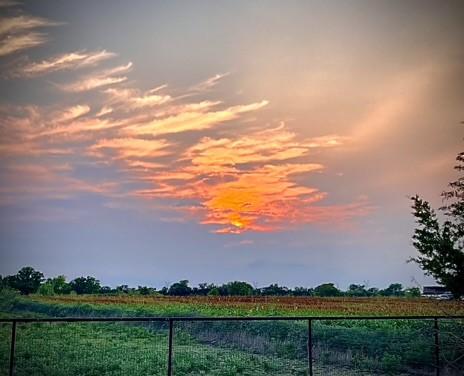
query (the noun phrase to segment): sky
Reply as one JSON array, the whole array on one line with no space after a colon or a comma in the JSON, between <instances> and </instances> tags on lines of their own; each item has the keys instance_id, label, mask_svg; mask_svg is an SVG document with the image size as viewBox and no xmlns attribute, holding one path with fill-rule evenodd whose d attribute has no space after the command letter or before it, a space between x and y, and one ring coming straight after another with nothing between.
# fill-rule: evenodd
<instances>
[{"instance_id":1,"label":"sky","mask_svg":"<svg viewBox=\"0 0 464 376\"><path fill-rule=\"evenodd\" d=\"M105 285L151 285L159 288L185 278L192 284L244 280L256 285L315 286L329 281L344 289L352 282L381 287L397 281L409 287L435 283L407 259L416 254L411 238L415 226L408 197L418 193L437 207L447 183L455 178L454 158L462 148L464 109L464 4L460 1L183 1L23 1L0 1L0 274L11 274L29 264L49 277L64 273L69 279L93 274Z\"/></svg>"}]
</instances>

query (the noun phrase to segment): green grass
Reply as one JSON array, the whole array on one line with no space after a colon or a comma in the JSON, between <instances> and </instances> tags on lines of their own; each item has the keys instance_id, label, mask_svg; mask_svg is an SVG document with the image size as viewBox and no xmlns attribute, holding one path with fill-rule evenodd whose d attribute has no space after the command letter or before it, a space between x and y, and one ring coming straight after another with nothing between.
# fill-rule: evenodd
<instances>
[{"instance_id":1,"label":"green grass","mask_svg":"<svg viewBox=\"0 0 464 376\"><path fill-rule=\"evenodd\" d=\"M58 376L79 375L93 376L102 375L166 375L168 337L167 329L159 326L151 327L143 327L141 323L137 325L129 325L118 323L80 323L36 324L19 324L17 334L16 359L16 375ZM174 367L175 375L215 375L219 376L238 375L305 375L305 363L301 361L267 356L200 344L187 333L178 330L175 340ZM10 325L3 325L0 329L1 338L0 347L0 362L2 366L1 375L7 375Z\"/></svg>"},{"instance_id":2,"label":"green grass","mask_svg":"<svg viewBox=\"0 0 464 376\"><path fill-rule=\"evenodd\" d=\"M147 326L140 323L136 325L83 323L75 324L40 324L26 325L18 329L18 375L113 375L166 374L167 350L167 330L165 322ZM306 351L307 323L291 321L275 322L206 322L175 322L175 375L304 375L307 367ZM343 375L424 375L433 374L433 321L417 320L382 320L368 321L347 320L343 321L315 321L313 325L314 359L318 374ZM2 301L9 316L176 316L199 315L198 311L188 311L189 305L180 305L183 309L179 312L176 304L170 305L168 315L166 307L125 305L76 303L52 303L39 300L14 297L10 302ZM457 347L464 335L464 322L441 322L442 357L453 360L464 356L464 348ZM2 335L2 366L7 361L9 328L4 325ZM460 375L459 370L454 373L450 371L448 375ZM463 367L462 361L454 364Z\"/></svg>"}]
</instances>

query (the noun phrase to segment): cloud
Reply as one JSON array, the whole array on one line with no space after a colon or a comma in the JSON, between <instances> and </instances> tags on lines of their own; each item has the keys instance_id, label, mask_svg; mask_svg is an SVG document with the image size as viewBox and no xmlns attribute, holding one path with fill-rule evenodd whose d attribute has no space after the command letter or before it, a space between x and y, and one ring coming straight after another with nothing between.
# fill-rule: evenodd
<instances>
[{"instance_id":1,"label":"cloud","mask_svg":"<svg viewBox=\"0 0 464 376\"><path fill-rule=\"evenodd\" d=\"M5 37L0 40L0 56L4 56L9 55L18 51L38 46L45 43L47 39L46 35L42 33L32 32L27 34L14 35Z\"/></svg>"},{"instance_id":2,"label":"cloud","mask_svg":"<svg viewBox=\"0 0 464 376\"><path fill-rule=\"evenodd\" d=\"M23 177L23 189L15 193L10 188L3 191L7 196L24 195L30 197L35 189L38 196L64 198L83 193L99 194L117 200L149 200L151 204L163 205L161 218L188 218L209 227L216 233L233 234L279 231L304 224L343 221L367 212L367 206L363 201L341 205L322 205L329 194L311 184L311 175L323 172L326 166L314 160L312 154L315 149L339 147L350 140L344 136L330 135L303 138L292 131L283 123L273 127L255 122L251 132L249 127L218 128L219 125L236 121L242 123L270 103L265 100L229 106L221 100L187 101L192 88L186 90L186 95L171 96L165 84L146 91L126 85L107 87L128 80L126 73L133 67L129 64L89 74L77 81L60 87L66 92L75 93L102 88L93 95L96 110L87 104L76 104L59 108L51 108L32 106L20 108L3 108L5 119L1 127L7 141L0 145L0 156L10 160L16 156L45 156L55 163L69 161L72 165L77 161L111 172L112 179L98 184L74 176L74 171L54 170L47 174L16 166L12 171ZM30 75L91 65L108 56L102 53L77 53L73 56L64 54L29 66ZM216 75L200 85L204 91L215 85L224 75Z\"/></svg>"},{"instance_id":3,"label":"cloud","mask_svg":"<svg viewBox=\"0 0 464 376\"><path fill-rule=\"evenodd\" d=\"M36 77L58 71L67 70L73 70L96 65L100 62L115 56L115 54L102 49L101 51L85 52L87 51L77 51L63 54L38 62L32 62L24 65L16 69L9 73L9 77Z\"/></svg>"},{"instance_id":4,"label":"cloud","mask_svg":"<svg viewBox=\"0 0 464 376\"><path fill-rule=\"evenodd\" d=\"M20 200L48 199L59 200L69 199L81 194L87 194L110 195L115 191L118 184L114 182L104 181L97 181L91 182L71 176L72 166L65 164L50 163L46 165L40 164L27 164L12 163L8 164L4 164L0 170L0 179L3 183L0 189L0 201L5 204Z\"/></svg>"},{"instance_id":5,"label":"cloud","mask_svg":"<svg viewBox=\"0 0 464 376\"><path fill-rule=\"evenodd\" d=\"M122 138L120 139L104 139L91 146L89 149L91 155L102 157L106 155L102 151L110 151L114 153L116 158L126 160L135 159L137 160L145 158L154 158L170 154L167 148L172 145L165 140L151 140L127 138Z\"/></svg>"},{"instance_id":6,"label":"cloud","mask_svg":"<svg viewBox=\"0 0 464 376\"><path fill-rule=\"evenodd\" d=\"M342 137L332 136L304 139L300 139L282 124L277 127L226 138L205 137L187 149L177 161L153 174L147 172L146 180L154 184L153 188L141 189L136 192L136 196L148 199L163 199L177 202L176 209L195 218L203 224L213 226L215 233L238 234L249 231L266 232L278 231L302 224L343 221L368 212L365 203L359 203L359 207L355 205L319 205L327 197L327 193L309 185L297 183L296 176L306 176L323 171L323 164L307 162L308 156L312 148L333 147L343 144Z\"/></svg>"},{"instance_id":7,"label":"cloud","mask_svg":"<svg viewBox=\"0 0 464 376\"><path fill-rule=\"evenodd\" d=\"M217 74L201 82L190 88L190 90L196 92L200 92L208 90L212 88L218 84L223 78L228 76L231 74L229 73L220 73L222 74Z\"/></svg>"},{"instance_id":8,"label":"cloud","mask_svg":"<svg viewBox=\"0 0 464 376\"><path fill-rule=\"evenodd\" d=\"M152 89L142 94L139 90L127 88L110 88L105 90L111 104L119 104L125 110L139 109L149 107L155 107L167 103L173 99L170 95L160 95L156 93L163 89L165 85Z\"/></svg>"},{"instance_id":9,"label":"cloud","mask_svg":"<svg viewBox=\"0 0 464 376\"><path fill-rule=\"evenodd\" d=\"M16 17L2 18L0 20L0 36L11 34L16 34L28 30L44 27L59 25L59 23L53 22L43 18L26 15L21 15Z\"/></svg>"},{"instance_id":10,"label":"cloud","mask_svg":"<svg viewBox=\"0 0 464 376\"><path fill-rule=\"evenodd\" d=\"M130 71L132 67L132 63L130 61L128 64L119 66L111 69L95 73L84 77L74 82L69 84L59 85L62 90L69 92L82 92L96 89L98 88L116 84L123 82L127 80L127 77L123 75Z\"/></svg>"},{"instance_id":11,"label":"cloud","mask_svg":"<svg viewBox=\"0 0 464 376\"><path fill-rule=\"evenodd\" d=\"M321 147L333 147L342 144L342 138L336 135L314 138L301 141L297 141L295 134L285 129L282 123L279 127L253 133L234 140L229 138L215 139L206 137L187 151L186 158L191 159L193 164L203 167L208 166L223 166L250 163L275 161L284 160L301 157L309 153L310 148Z\"/></svg>"},{"instance_id":12,"label":"cloud","mask_svg":"<svg viewBox=\"0 0 464 376\"><path fill-rule=\"evenodd\" d=\"M59 23L53 22L43 18L26 15L21 15L13 17L8 17L0 18L0 56L6 56L22 50L38 46L45 43L47 40L47 35L40 32L34 31L34 29L59 25Z\"/></svg>"},{"instance_id":13,"label":"cloud","mask_svg":"<svg viewBox=\"0 0 464 376\"><path fill-rule=\"evenodd\" d=\"M1 0L0 3L0 8L3 8L16 6L21 4L21 3L11 0Z\"/></svg>"},{"instance_id":14,"label":"cloud","mask_svg":"<svg viewBox=\"0 0 464 376\"><path fill-rule=\"evenodd\" d=\"M236 119L239 115L247 112L259 110L268 104L268 101L263 101L245 105L240 105L227 108L223 110L215 111L202 111L202 109L195 110L195 109L185 111L173 116L161 119L157 119L149 122L136 124L130 126L125 129L126 133L133 136L153 136L191 131L206 130L218 124Z\"/></svg>"}]
</instances>

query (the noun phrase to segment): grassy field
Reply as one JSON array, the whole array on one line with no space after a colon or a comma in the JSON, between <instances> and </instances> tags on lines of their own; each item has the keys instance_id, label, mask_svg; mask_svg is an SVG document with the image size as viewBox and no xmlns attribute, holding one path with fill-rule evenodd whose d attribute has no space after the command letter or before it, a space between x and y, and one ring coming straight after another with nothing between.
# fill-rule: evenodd
<instances>
[{"instance_id":1,"label":"grassy field","mask_svg":"<svg viewBox=\"0 0 464 376\"><path fill-rule=\"evenodd\" d=\"M118 296L32 296L3 302L4 315L11 316L208 316L276 316L314 315L321 316L346 315L464 315L464 305L460 302L443 302L425 299L383 298L356 299L352 298L332 298L196 297L183 298L165 297ZM24 325L18 328L17 367L18 375L166 375L167 345L167 328L165 323L144 324L80 323L76 324L42 324ZM307 353L307 323L295 321L271 322L177 322L175 326L174 347L174 375L306 375ZM313 325L315 375L432 375L434 347L433 322L422 320L364 321L350 320L346 321L316 321ZM442 358L452 361L464 355L464 321L452 322L447 320L440 323ZM8 358L8 325L2 325L1 364L6 365ZM452 363L449 367L443 362L443 375L462 375L463 360Z\"/></svg>"}]
</instances>

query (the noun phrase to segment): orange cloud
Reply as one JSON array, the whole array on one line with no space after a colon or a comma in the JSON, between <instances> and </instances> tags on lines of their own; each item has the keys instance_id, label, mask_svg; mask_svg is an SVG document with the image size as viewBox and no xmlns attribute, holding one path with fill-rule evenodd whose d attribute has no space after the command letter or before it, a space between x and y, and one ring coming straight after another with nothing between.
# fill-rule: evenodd
<instances>
[{"instance_id":1,"label":"orange cloud","mask_svg":"<svg viewBox=\"0 0 464 376\"><path fill-rule=\"evenodd\" d=\"M100 62L115 56L115 54L104 50L92 52L80 51L62 54L39 62L32 62L19 67L10 73L10 76L15 77L34 77L62 70L73 70L98 64Z\"/></svg>"},{"instance_id":2,"label":"orange cloud","mask_svg":"<svg viewBox=\"0 0 464 376\"><path fill-rule=\"evenodd\" d=\"M317 188L297 183L293 177L322 171L325 167L317 163L295 162L299 159L307 159L308 152L316 147L333 147L343 143L342 137L332 136L298 140L296 135L281 125L278 127L234 137L217 139L205 137L185 151L182 158L172 166L165 167L164 171L157 171L155 175L147 173L146 180L152 182L156 187L149 189L143 189L136 192L137 196L149 199L170 199L190 204L176 208L197 217L202 224L214 226L216 233L238 234L248 231L276 231L303 223L343 220L361 213L350 206L316 206L328 195Z\"/></svg>"},{"instance_id":3,"label":"orange cloud","mask_svg":"<svg viewBox=\"0 0 464 376\"><path fill-rule=\"evenodd\" d=\"M221 80L225 77L226 77L231 73L223 73L221 74L217 74L199 83L191 88L192 91L199 91L199 92L211 89L212 88L218 84L220 80Z\"/></svg>"},{"instance_id":4,"label":"orange cloud","mask_svg":"<svg viewBox=\"0 0 464 376\"><path fill-rule=\"evenodd\" d=\"M20 15L15 17L3 18L0 19L0 35L11 34L19 33L28 30L43 27L56 25L59 23L49 21L49 20L43 18L27 15Z\"/></svg>"},{"instance_id":5,"label":"orange cloud","mask_svg":"<svg viewBox=\"0 0 464 376\"><path fill-rule=\"evenodd\" d=\"M162 119L158 119L145 123L134 124L124 129L126 133L133 136L156 136L166 134L177 133L191 131L196 131L208 129L220 123L236 119L241 114L248 112L257 110L267 105L267 100L247 105L240 105L227 108L224 110L205 112L201 108L188 110L179 114Z\"/></svg>"},{"instance_id":6,"label":"orange cloud","mask_svg":"<svg viewBox=\"0 0 464 376\"><path fill-rule=\"evenodd\" d=\"M95 93L96 111L84 103L61 108L42 108L34 106L13 109L9 108L0 109L6 114L0 128L9 141L0 144L0 156L10 160L16 156L46 155L52 166L66 161L65 152L100 167L116 169L124 181L95 183L73 177L73 170L53 169L47 172L15 167L8 172L14 171L22 181L14 184L25 186L20 193L7 187L0 193L12 197L19 194L31 196L33 191L46 197L64 198L79 193L94 193L121 200L137 197L159 204L164 203L164 209L195 220L212 228L217 233L238 234L250 231L266 232L277 231L307 223L318 223L342 221L367 212L367 205L363 202L345 205L322 205L328 194L320 190L311 183L311 176L324 170L324 165L314 162L312 154L315 149L337 147L347 142L347 138L336 135L302 138L282 124L275 127L254 125L252 133L244 127L236 128L232 135L229 127L220 129L218 125L234 121L242 123L249 115L269 105L267 100L227 107L219 100L202 100L189 103L186 98L192 95L190 87L185 95L173 96L164 92L165 85L146 91L126 86L106 87L127 80L126 73L132 68L130 64L91 74L80 80L62 87L65 91L76 92L105 88ZM86 57L81 55L44 60L35 73L96 62L105 56ZM216 85L223 75L217 75L200 84L201 91Z\"/></svg>"},{"instance_id":7,"label":"orange cloud","mask_svg":"<svg viewBox=\"0 0 464 376\"><path fill-rule=\"evenodd\" d=\"M69 84L61 85L60 86L62 90L70 92L80 92L87 91L95 89L106 86L112 85L126 81L127 77L120 74L124 74L130 71L132 67L132 63L130 61L128 64L119 66L111 69L102 71L85 77L75 82Z\"/></svg>"},{"instance_id":8,"label":"orange cloud","mask_svg":"<svg viewBox=\"0 0 464 376\"><path fill-rule=\"evenodd\" d=\"M108 150L112 151L116 154L116 158L126 160L144 158L154 158L167 155L170 153L167 149L170 145L166 140L151 140L128 138L123 138L121 139L103 139L89 148L90 153L96 156L104 157L103 150Z\"/></svg>"},{"instance_id":9,"label":"orange cloud","mask_svg":"<svg viewBox=\"0 0 464 376\"><path fill-rule=\"evenodd\" d=\"M39 17L35 17L28 15L21 15L13 17L0 18L0 56L5 56L22 50L41 45L47 41L46 34L33 31L34 29L49 26L54 26L60 24Z\"/></svg>"},{"instance_id":10,"label":"orange cloud","mask_svg":"<svg viewBox=\"0 0 464 376\"><path fill-rule=\"evenodd\" d=\"M328 136L328 137L297 141L295 134L285 129L282 123L279 127L266 130L243 136L235 140L227 138L217 139L217 140L207 137L203 138L200 142L189 149L186 154L186 158L191 159L193 165L198 165L203 168L206 166L233 166L237 164L251 163L273 161L280 161L304 156L308 154L310 148L317 147L336 146L342 143L341 138L337 136Z\"/></svg>"},{"instance_id":11,"label":"orange cloud","mask_svg":"<svg viewBox=\"0 0 464 376\"><path fill-rule=\"evenodd\" d=\"M127 110L134 109L138 109L146 107L158 106L164 104L168 102L172 99L170 95L161 95L155 94L165 86L163 86L148 91L142 95L137 89L119 88L110 88L104 91L109 97L109 103L113 104L116 103L123 105L123 109Z\"/></svg>"},{"instance_id":12,"label":"orange cloud","mask_svg":"<svg viewBox=\"0 0 464 376\"><path fill-rule=\"evenodd\" d=\"M83 193L110 195L114 193L118 184L114 182L90 182L70 176L73 167L68 164L49 164L45 166L37 164L8 164L3 166L0 172L0 179L3 183L0 189L0 201L5 203L12 202L16 199L36 199L37 197L51 199L67 199Z\"/></svg>"},{"instance_id":13,"label":"orange cloud","mask_svg":"<svg viewBox=\"0 0 464 376\"><path fill-rule=\"evenodd\" d=\"M26 49L38 46L45 43L47 40L46 34L35 32L30 32L24 34L18 35L14 35L3 38L0 42L0 56L4 56Z\"/></svg>"}]
</instances>

